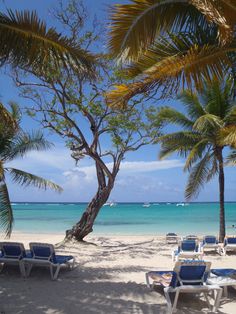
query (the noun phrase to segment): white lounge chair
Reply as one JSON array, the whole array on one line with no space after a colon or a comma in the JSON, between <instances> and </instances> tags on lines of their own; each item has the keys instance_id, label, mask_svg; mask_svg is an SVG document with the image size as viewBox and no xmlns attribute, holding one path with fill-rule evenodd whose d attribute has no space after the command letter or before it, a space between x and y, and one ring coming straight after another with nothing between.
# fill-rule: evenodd
<instances>
[{"instance_id":1,"label":"white lounge chair","mask_svg":"<svg viewBox=\"0 0 236 314\"><path fill-rule=\"evenodd\" d=\"M34 265L37 266L48 266L50 269L50 273L52 280L56 280L58 276L60 270L63 265L68 267L71 269L73 269L75 261L74 257L72 256L58 255L55 253L54 247L52 244L42 243L31 243L29 244L32 257L28 258L23 258L23 262L26 269L26 276L29 276L32 268Z\"/></svg>"},{"instance_id":2,"label":"white lounge chair","mask_svg":"<svg viewBox=\"0 0 236 314\"><path fill-rule=\"evenodd\" d=\"M27 254L23 244L18 242L0 242L0 252L1 250L0 257L0 264L2 265L1 270L5 264L15 264L19 265L20 272L22 276L25 276L25 271L23 263L23 258L27 256Z\"/></svg>"},{"instance_id":3,"label":"white lounge chair","mask_svg":"<svg viewBox=\"0 0 236 314\"><path fill-rule=\"evenodd\" d=\"M204 236L203 239L202 243L200 245L200 249L203 253L207 250L216 250L219 254L220 252L221 247L220 245L216 237L217 236L206 235L208 236Z\"/></svg>"},{"instance_id":4,"label":"white lounge chair","mask_svg":"<svg viewBox=\"0 0 236 314\"><path fill-rule=\"evenodd\" d=\"M203 293L209 308L211 311L211 306L208 298L208 294L213 291L216 292L215 296L215 300L213 308L213 311L217 311L219 306L222 293L222 289L217 285L210 285L206 284L208 276L209 276L211 263L202 261L183 261L181 262L176 262L175 266L173 271L164 271L150 272L146 273L146 282L148 287L152 287L156 285L160 285L164 287L164 293L167 301L168 311L170 314L176 311L178 299L180 293L190 293L199 294ZM170 296L171 293L175 293L174 303L172 304ZM149 280L153 280L152 284Z\"/></svg>"},{"instance_id":5,"label":"white lounge chair","mask_svg":"<svg viewBox=\"0 0 236 314\"><path fill-rule=\"evenodd\" d=\"M166 236L166 243L169 244L173 244L178 243L179 238L177 234L175 233L167 233Z\"/></svg>"},{"instance_id":6,"label":"white lounge chair","mask_svg":"<svg viewBox=\"0 0 236 314\"><path fill-rule=\"evenodd\" d=\"M203 253L199 250L199 246L197 241L193 240L182 240L181 242L180 240L177 250L172 251L172 257L173 261L177 261L180 259L202 259Z\"/></svg>"},{"instance_id":7,"label":"white lounge chair","mask_svg":"<svg viewBox=\"0 0 236 314\"><path fill-rule=\"evenodd\" d=\"M224 240L224 241L223 245L221 249L221 253L222 255L226 255L227 253L227 251L236 251L236 237L234 236L226 236Z\"/></svg>"}]
</instances>

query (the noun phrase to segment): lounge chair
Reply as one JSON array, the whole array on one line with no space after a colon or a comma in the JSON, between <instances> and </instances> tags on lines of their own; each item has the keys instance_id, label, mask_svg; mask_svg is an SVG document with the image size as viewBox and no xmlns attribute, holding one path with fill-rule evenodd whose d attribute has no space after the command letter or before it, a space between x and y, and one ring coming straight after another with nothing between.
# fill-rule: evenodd
<instances>
[{"instance_id":1,"label":"lounge chair","mask_svg":"<svg viewBox=\"0 0 236 314\"><path fill-rule=\"evenodd\" d=\"M224 241L223 245L221 249L221 253L222 255L226 255L227 253L227 251L236 251L236 237L234 236L226 236L224 240Z\"/></svg>"},{"instance_id":2,"label":"lounge chair","mask_svg":"<svg viewBox=\"0 0 236 314\"><path fill-rule=\"evenodd\" d=\"M217 285L223 288L224 296L227 297L228 297L228 286L231 286L236 289L236 269L227 268L227 269L220 268L218 269L211 269L211 273L207 280L207 283L210 284Z\"/></svg>"},{"instance_id":3,"label":"lounge chair","mask_svg":"<svg viewBox=\"0 0 236 314\"><path fill-rule=\"evenodd\" d=\"M74 266L75 260L73 256L56 255L54 247L52 244L42 243L30 243L29 246L30 246L31 256L30 258L24 258L23 261L25 266L26 272L26 276L29 276L33 265L38 266L48 266L50 269L50 273L52 280L56 280L58 276L60 270L62 266L68 266L71 270ZM54 269L55 267L55 271L54 273Z\"/></svg>"},{"instance_id":4,"label":"lounge chair","mask_svg":"<svg viewBox=\"0 0 236 314\"><path fill-rule=\"evenodd\" d=\"M220 249L221 247L216 237L217 236L206 235L208 236L204 236L203 239L202 243L200 245L200 249L204 254L204 252L206 249L215 250L220 253Z\"/></svg>"},{"instance_id":5,"label":"lounge chair","mask_svg":"<svg viewBox=\"0 0 236 314\"><path fill-rule=\"evenodd\" d=\"M178 249L173 251L172 256L173 261L177 261L180 259L201 259L203 254L203 253L199 251L199 246L197 241L193 240L183 240L179 242Z\"/></svg>"},{"instance_id":6,"label":"lounge chair","mask_svg":"<svg viewBox=\"0 0 236 314\"><path fill-rule=\"evenodd\" d=\"M22 276L25 276L25 270L22 260L23 262L23 258L27 257L28 254L25 249L23 244L22 243L14 242L0 242L0 252L1 250L0 259L0 264L2 264L2 269L5 264L18 264L19 266L20 272Z\"/></svg>"},{"instance_id":7,"label":"lounge chair","mask_svg":"<svg viewBox=\"0 0 236 314\"><path fill-rule=\"evenodd\" d=\"M216 291L215 302L214 301L213 311L217 311L220 301L222 293L222 289L217 285L210 285L206 284L208 276L209 276L211 263L202 261L184 261L180 262L176 262L173 271L153 271L146 273L146 282L148 287L152 287L156 285L164 286L164 292L167 302L168 309L168 313L172 313L176 311L178 299L180 293L203 293L207 303L210 310L212 308L208 299L208 294L213 291ZM175 292L175 296L173 304L171 303L170 294ZM151 285L150 280L154 280Z\"/></svg>"},{"instance_id":8,"label":"lounge chair","mask_svg":"<svg viewBox=\"0 0 236 314\"><path fill-rule=\"evenodd\" d=\"M188 235L184 237L184 240L187 240L198 241L198 237L195 235Z\"/></svg>"},{"instance_id":9,"label":"lounge chair","mask_svg":"<svg viewBox=\"0 0 236 314\"><path fill-rule=\"evenodd\" d=\"M177 234L175 233L167 233L166 236L166 243L171 244L179 243L178 242L179 238Z\"/></svg>"}]
</instances>

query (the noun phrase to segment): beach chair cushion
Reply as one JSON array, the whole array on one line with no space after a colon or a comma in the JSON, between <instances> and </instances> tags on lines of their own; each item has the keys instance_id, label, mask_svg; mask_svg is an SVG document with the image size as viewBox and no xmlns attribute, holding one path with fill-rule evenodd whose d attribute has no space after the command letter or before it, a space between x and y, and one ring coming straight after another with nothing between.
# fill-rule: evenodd
<instances>
[{"instance_id":1,"label":"beach chair cushion","mask_svg":"<svg viewBox=\"0 0 236 314\"><path fill-rule=\"evenodd\" d=\"M228 268L223 268L219 269L211 269L211 273L212 273L217 276L227 277L231 277L236 275L236 269Z\"/></svg>"},{"instance_id":2,"label":"beach chair cushion","mask_svg":"<svg viewBox=\"0 0 236 314\"><path fill-rule=\"evenodd\" d=\"M197 252L198 250L198 246L196 241L194 240L182 240L178 248L178 252L184 251L189 252Z\"/></svg>"},{"instance_id":3,"label":"beach chair cushion","mask_svg":"<svg viewBox=\"0 0 236 314\"><path fill-rule=\"evenodd\" d=\"M206 244L218 244L218 241L215 236L205 236L203 240L203 245Z\"/></svg>"},{"instance_id":4,"label":"beach chair cushion","mask_svg":"<svg viewBox=\"0 0 236 314\"><path fill-rule=\"evenodd\" d=\"M236 237L227 237L226 239L225 237L224 244L224 245L231 244L235 244L236 246Z\"/></svg>"},{"instance_id":5,"label":"beach chair cushion","mask_svg":"<svg viewBox=\"0 0 236 314\"><path fill-rule=\"evenodd\" d=\"M22 243L14 242L1 242L0 245L1 252L1 256L2 258L17 259L21 259L27 255L23 244Z\"/></svg>"}]
</instances>

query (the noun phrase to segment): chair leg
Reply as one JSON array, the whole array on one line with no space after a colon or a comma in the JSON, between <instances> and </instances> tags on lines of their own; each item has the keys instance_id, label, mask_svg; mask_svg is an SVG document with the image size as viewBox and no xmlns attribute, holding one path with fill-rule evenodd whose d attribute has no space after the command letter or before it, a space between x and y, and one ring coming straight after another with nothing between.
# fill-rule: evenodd
<instances>
[{"instance_id":1,"label":"chair leg","mask_svg":"<svg viewBox=\"0 0 236 314\"><path fill-rule=\"evenodd\" d=\"M58 276L61 266L59 263L56 267L56 270L53 277L53 280L56 280Z\"/></svg>"},{"instance_id":2,"label":"chair leg","mask_svg":"<svg viewBox=\"0 0 236 314\"><path fill-rule=\"evenodd\" d=\"M0 263L0 273L1 273L4 267L4 263Z\"/></svg>"},{"instance_id":3,"label":"chair leg","mask_svg":"<svg viewBox=\"0 0 236 314\"><path fill-rule=\"evenodd\" d=\"M167 287L165 288L164 289L164 293L167 303L167 312L168 314L172 314L172 305L169 292L169 288Z\"/></svg>"},{"instance_id":4,"label":"chair leg","mask_svg":"<svg viewBox=\"0 0 236 314\"><path fill-rule=\"evenodd\" d=\"M31 271L33 267L33 264L29 263L28 263L26 264L25 265L25 271L26 277L29 277Z\"/></svg>"},{"instance_id":5,"label":"chair leg","mask_svg":"<svg viewBox=\"0 0 236 314\"><path fill-rule=\"evenodd\" d=\"M179 290L177 289L174 300L173 307L172 308L172 312L176 312L177 308L177 304L179 296Z\"/></svg>"},{"instance_id":6,"label":"chair leg","mask_svg":"<svg viewBox=\"0 0 236 314\"><path fill-rule=\"evenodd\" d=\"M205 292L203 293L208 306L209 310L211 310L211 305L209 301L208 294Z\"/></svg>"},{"instance_id":7,"label":"chair leg","mask_svg":"<svg viewBox=\"0 0 236 314\"><path fill-rule=\"evenodd\" d=\"M149 278L148 273L145 274L146 279L146 283L148 288L151 288Z\"/></svg>"},{"instance_id":8,"label":"chair leg","mask_svg":"<svg viewBox=\"0 0 236 314\"><path fill-rule=\"evenodd\" d=\"M26 272L25 265L23 261L19 261L19 266L21 275L25 278L26 276Z\"/></svg>"},{"instance_id":9,"label":"chair leg","mask_svg":"<svg viewBox=\"0 0 236 314\"><path fill-rule=\"evenodd\" d=\"M217 312L220 305L220 301L222 296L222 292L223 292L222 288L218 288L220 289L215 289L216 293L215 302L213 306L213 312Z\"/></svg>"}]
</instances>

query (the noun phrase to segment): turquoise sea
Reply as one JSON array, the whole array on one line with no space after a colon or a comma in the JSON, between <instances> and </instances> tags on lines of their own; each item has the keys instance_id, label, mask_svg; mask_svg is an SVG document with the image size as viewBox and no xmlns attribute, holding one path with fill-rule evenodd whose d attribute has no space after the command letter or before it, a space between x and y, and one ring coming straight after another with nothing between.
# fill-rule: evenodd
<instances>
[{"instance_id":1,"label":"turquoise sea","mask_svg":"<svg viewBox=\"0 0 236 314\"><path fill-rule=\"evenodd\" d=\"M193 203L183 206L176 206L176 203L153 203L148 207L143 207L141 203L121 203L112 207L108 206L104 206L101 210L94 226L94 234L121 234L128 235L132 234L137 235L157 235L164 234L168 232L176 232L181 235L193 233L202 234L218 233L219 217L219 203ZM56 203L14 203L13 206L15 222L13 231L36 233L63 233L79 220L81 214L86 207L87 203L78 203L74 204L66 203L54 204ZM230 227L236 224L236 203L226 203L226 224L228 228L228 233L232 234L236 234L236 230Z\"/></svg>"}]
</instances>

